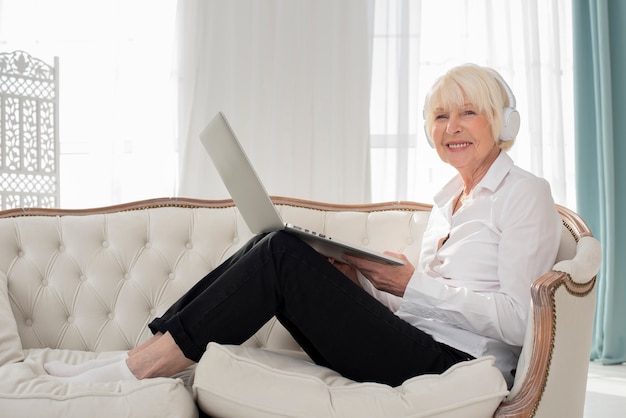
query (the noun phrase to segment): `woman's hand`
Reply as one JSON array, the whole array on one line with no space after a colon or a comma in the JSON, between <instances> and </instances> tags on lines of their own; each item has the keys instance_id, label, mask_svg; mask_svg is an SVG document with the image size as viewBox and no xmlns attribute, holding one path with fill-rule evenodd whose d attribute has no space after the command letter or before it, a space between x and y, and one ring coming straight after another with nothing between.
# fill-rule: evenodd
<instances>
[{"instance_id":1,"label":"woman's hand","mask_svg":"<svg viewBox=\"0 0 626 418\"><path fill-rule=\"evenodd\" d=\"M407 264L399 266L393 266L367 260L362 258L344 255L344 259L353 267L359 271L379 290L384 291L397 296L403 297L407 285L413 275L415 268L408 260L404 254L385 252L385 253L404 260Z\"/></svg>"},{"instance_id":2,"label":"woman's hand","mask_svg":"<svg viewBox=\"0 0 626 418\"><path fill-rule=\"evenodd\" d=\"M356 269L353 265L342 262L335 259L329 256L328 261L345 275L358 285L361 286L360 282L359 282L357 273Z\"/></svg>"}]
</instances>

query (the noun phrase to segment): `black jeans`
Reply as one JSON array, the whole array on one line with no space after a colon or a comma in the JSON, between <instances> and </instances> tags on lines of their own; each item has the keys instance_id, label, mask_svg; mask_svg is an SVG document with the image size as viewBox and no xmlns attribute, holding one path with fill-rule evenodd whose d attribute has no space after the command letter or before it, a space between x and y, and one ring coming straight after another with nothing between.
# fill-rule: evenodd
<instances>
[{"instance_id":1,"label":"black jeans","mask_svg":"<svg viewBox=\"0 0 626 418\"><path fill-rule=\"evenodd\" d=\"M397 386L409 377L429 373L441 373L455 363L470 359L470 355L434 341L431 336L412 326L395 315L386 307L354 283L319 254L298 238L283 231L255 237L235 254L201 280L184 295L161 317L154 320L149 326L152 332L169 332L186 357L198 362L210 341L225 344L240 344L249 338L274 315L294 337L313 361L336 371L348 378L359 381L372 381Z\"/></svg>"}]
</instances>

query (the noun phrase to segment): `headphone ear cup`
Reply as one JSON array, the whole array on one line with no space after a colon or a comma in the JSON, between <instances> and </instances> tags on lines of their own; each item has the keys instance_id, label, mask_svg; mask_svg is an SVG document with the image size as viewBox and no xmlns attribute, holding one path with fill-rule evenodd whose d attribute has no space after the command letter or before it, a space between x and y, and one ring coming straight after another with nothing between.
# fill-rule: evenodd
<instances>
[{"instance_id":1,"label":"headphone ear cup","mask_svg":"<svg viewBox=\"0 0 626 418\"><path fill-rule=\"evenodd\" d=\"M503 124L499 139L506 141L513 140L517 135L519 131L520 127L520 116L518 111L514 108L508 107L503 108Z\"/></svg>"}]
</instances>

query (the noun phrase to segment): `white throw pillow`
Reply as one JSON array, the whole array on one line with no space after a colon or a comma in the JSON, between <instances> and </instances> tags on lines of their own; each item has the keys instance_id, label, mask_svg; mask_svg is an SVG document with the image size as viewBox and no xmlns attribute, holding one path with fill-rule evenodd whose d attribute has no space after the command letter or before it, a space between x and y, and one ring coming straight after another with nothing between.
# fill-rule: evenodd
<instances>
[{"instance_id":1,"label":"white throw pillow","mask_svg":"<svg viewBox=\"0 0 626 418\"><path fill-rule=\"evenodd\" d=\"M7 277L4 272L0 272L0 366L10 363L20 362L24 359L21 341L18 333L17 326L10 304L8 293L8 288Z\"/></svg>"},{"instance_id":2,"label":"white throw pillow","mask_svg":"<svg viewBox=\"0 0 626 418\"><path fill-rule=\"evenodd\" d=\"M457 364L443 374L418 376L397 387L374 383L360 383L344 378L334 371L303 360L257 348L238 346L225 346L210 342L206 352L197 366L193 389L198 404L202 410L211 416L230 417L269 417L273 416L316 417L464 417L492 416L497 407L508 392L504 378L494 364L494 358L488 357Z\"/></svg>"}]
</instances>

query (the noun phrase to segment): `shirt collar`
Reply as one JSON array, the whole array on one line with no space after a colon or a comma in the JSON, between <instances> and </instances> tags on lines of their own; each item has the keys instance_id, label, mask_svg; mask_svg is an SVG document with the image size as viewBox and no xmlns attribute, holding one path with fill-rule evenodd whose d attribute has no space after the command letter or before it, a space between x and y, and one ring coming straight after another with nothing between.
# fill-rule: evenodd
<instances>
[{"instance_id":1,"label":"shirt collar","mask_svg":"<svg viewBox=\"0 0 626 418\"><path fill-rule=\"evenodd\" d=\"M506 152L501 151L497 158L492 164L486 174L474 188L474 190L484 188L494 192L501 183L514 165L512 158ZM435 205L442 206L459 193L463 186L463 182L460 175L456 174L434 197Z\"/></svg>"}]
</instances>

